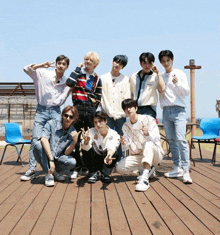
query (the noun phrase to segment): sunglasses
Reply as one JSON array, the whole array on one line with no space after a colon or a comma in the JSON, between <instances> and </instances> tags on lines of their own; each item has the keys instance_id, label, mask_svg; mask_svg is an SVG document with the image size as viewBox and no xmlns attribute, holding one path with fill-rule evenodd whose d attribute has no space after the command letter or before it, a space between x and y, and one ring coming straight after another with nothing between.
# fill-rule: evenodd
<instances>
[{"instance_id":1,"label":"sunglasses","mask_svg":"<svg viewBox=\"0 0 220 235\"><path fill-rule=\"evenodd\" d=\"M62 115L66 118L72 119L70 120L74 119L74 116L72 115L64 114Z\"/></svg>"}]
</instances>

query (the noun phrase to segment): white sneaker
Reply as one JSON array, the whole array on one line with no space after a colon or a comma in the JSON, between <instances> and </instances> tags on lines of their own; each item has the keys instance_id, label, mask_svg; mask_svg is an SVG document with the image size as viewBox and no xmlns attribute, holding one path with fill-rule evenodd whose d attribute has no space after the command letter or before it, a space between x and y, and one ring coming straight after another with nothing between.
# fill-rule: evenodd
<instances>
[{"instance_id":1,"label":"white sneaker","mask_svg":"<svg viewBox=\"0 0 220 235\"><path fill-rule=\"evenodd\" d=\"M137 191L148 191L146 190L150 187L148 179L143 177L140 177L135 189Z\"/></svg>"},{"instance_id":2,"label":"white sneaker","mask_svg":"<svg viewBox=\"0 0 220 235\"><path fill-rule=\"evenodd\" d=\"M183 169L177 166L175 166L174 169L166 173L164 173L164 176L169 178L182 177L183 175Z\"/></svg>"},{"instance_id":3,"label":"white sneaker","mask_svg":"<svg viewBox=\"0 0 220 235\"><path fill-rule=\"evenodd\" d=\"M70 171L69 178L72 179L76 179L78 175L78 171L77 171L73 170L75 171Z\"/></svg>"},{"instance_id":4,"label":"white sneaker","mask_svg":"<svg viewBox=\"0 0 220 235\"><path fill-rule=\"evenodd\" d=\"M45 177L45 186L49 187L54 186L54 176L51 174L46 174Z\"/></svg>"},{"instance_id":5,"label":"white sneaker","mask_svg":"<svg viewBox=\"0 0 220 235\"><path fill-rule=\"evenodd\" d=\"M188 184L192 184L193 181L192 180L190 176L189 170L187 169L185 169L183 173L183 183Z\"/></svg>"},{"instance_id":6,"label":"white sneaker","mask_svg":"<svg viewBox=\"0 0 220 235\"><path fill-rule=\"evenodd\" d=\"M60 181L64 181L65 179L65 177L61 174L55 171L54 174L54 176L55 180Z\"/></svg>"},{"instance_id":7,"label":"white sneaker","mask_svg":"<svg viewBox=\"0 0 220 235\"><path fill-rule=\"evenodd\" d=\"M35 170L31 170L29 169L25 174L20 177L20 180L25 181L31 180L31 179L36 177L36 173Z\"/></svg>"},{"instance_id":8,"label":"white sneaker","mask_svg":"<svg viewBox=\"0 0 220 235\"><path fill-rule=\"evenodd\" d=\"M148 179L151 178L152 178L156 177L156 173L154 165L153 167L152 165L151 169L148 174Z\"/></svg>"}]
</instances>

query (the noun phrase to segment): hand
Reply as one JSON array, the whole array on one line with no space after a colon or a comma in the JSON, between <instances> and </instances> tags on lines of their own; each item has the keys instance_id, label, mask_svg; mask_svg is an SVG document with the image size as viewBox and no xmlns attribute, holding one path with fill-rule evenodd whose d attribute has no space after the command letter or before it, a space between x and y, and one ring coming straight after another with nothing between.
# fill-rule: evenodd
<instances>
[{"instance_id":1,"label":"hand","mask_svg":"<svg viewBox=\"0 0 220 235\"><path fill-rule=\"evenodd\" d=\"M84 63L80 63L76 66L82 68L84 65Z\"/></svg>"},{"instance_id":2,"label":"hand","mask_svg":"<svg viewBox=\"0 0 220 235\"><path fill-rule=\"evenodd\" d=\"M49 174L53 174L55 170L55 165L53 161L49 161L50 168L48 172Z\"/></svg>"},{"instance_id":3,"label":"hand","mask_svg":"<svg viewBox=\"0 0 220 235\"><path fill-rule=\"evenodd\" d=\"M157 74L157 75L161 73L160 72L157 66L153 64L153 66L151 70Z\"/></svg>"},{"instance_id":4,"label":"hand","mask_svg":"<svg viewBox=\"0 0 220 235\"><path fill-rule=\"evenodd\" d=\"M126 145L126 143L127 143L125 138L122 134L122 136L120 136L120 142L122 145Z\"/></svg>"},{"instance_id":5,"label":"hand","mask_svg":"<svg viewBox=\"0 0 220 235\"><path fill-rule=\"evenodd\" d=\"M109 152L111 153L108 153L104 160L104 163L107 165L109 165L113 162L111 161L117 158L113 158L113 151Z\"/></svg>"},{"instance_id":6,"label":"hand","mask_svg":"<svg viewBox=\"0 0 220 235\"><path fill-rule=\"evenodd\" d=\"M78 137L81 131L77 132L78 131L72 131L70 134L72 138L74 143L76 143L78 139Z\"/></svg>"},{"instance_id":7,"label":"hand","mask_svg":"<svg viewBox=\"0 0 220 235\"><path fill-rule=\"evenodd\" d=\"M84 140L84 144L87 145L89 142L91 138L89 127L88 127L86 132L85 133L84 128L80 129L82 130L82 136Z\"/></svg>"},{"instance_id":8,"label":"hand","mask_svg":"<svg viewBox=\"0 0 220 235\"><path fill-rule=\"evenodd\" d=\"M142 130L145 136L148 136L149 135L148 128L146 126L142 125Z\"/></svg>"},{"instance_id":9,"label":"hand","mask_svg":"<svg viewBox=\"0 0 220 235\"><path fill-rule=\"evenodd\" d=\"M178 81L178 77L177 79L176 75L173 75L172 83L173 82L175 85Z\"/></svg>"},{"instance_id":10,"label":"hand","mask_svg":"<svg viewBox=\"0 0 220 235\"><path fill-rule=\"evenodd\" d=\"M55 65L55 62L50 63L52 62L45 62L42 64L44 68L55 67L54 63Z\"/></svg>"}]
</instances>

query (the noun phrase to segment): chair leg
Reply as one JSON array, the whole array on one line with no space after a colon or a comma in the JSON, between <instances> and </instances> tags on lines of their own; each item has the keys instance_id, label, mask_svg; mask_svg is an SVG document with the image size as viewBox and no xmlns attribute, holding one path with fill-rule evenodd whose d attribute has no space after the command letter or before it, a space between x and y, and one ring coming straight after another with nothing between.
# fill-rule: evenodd
<instances>
[{"instance_id":1,"label":"chair leg","mask_svg":"<svg viewBox=\"0 0 220 235\"><path fill-rule=\"evenodd\" d=\"M187 142L189 143L190 155L190 160L192 160L194 168L195 166L195 162L193 158L192 157L192 150L193 142L191 139L191 143Z\"/></svg>"},{"instance_id":2,"label":"chair leg","mask_svg":"<svg viewBox=\"0 0 220 235\"><path fill-rule=\"evenodd\" d=\"M1 166L6 150L8 146L8 144L7 144L4 149L0 163Z\"/></svg>"},{"instance_id":3,"label":"chair leg","mask_svg":"<svg viewBox=\"0 0 220 235\"><path fill-rule=\"evenodd\" d=\"M21 163L23 167L24 165L20 156L21 154L21 153L16 145L13 146L17 149L16 150L18 155L17 162L19 161L19 158ZM23 145L22 143L21 151L22 151Z\"/></svg>"},{"instance_id":4,"label":"chair leg","mask_svg":"<svg viewBox=\"0 0 220 235\"><path fill-rule=\"evenodd\" d=\"M200 158L202 161L202 154L200 145L200 141L198 141L199 148L200 154Z\"/></svg>"},{"instance_id":5,"label":"chair leg","mask_svg":"<svg viewBox=\"0 0 220 235\"><path fill-rule=\"evenodd\" d=\"M216 153L217 143L215 143L214 150L213 149L213 154L212 158L211 163L214 165L216 161Z\"/></svg>"}]
</instances>

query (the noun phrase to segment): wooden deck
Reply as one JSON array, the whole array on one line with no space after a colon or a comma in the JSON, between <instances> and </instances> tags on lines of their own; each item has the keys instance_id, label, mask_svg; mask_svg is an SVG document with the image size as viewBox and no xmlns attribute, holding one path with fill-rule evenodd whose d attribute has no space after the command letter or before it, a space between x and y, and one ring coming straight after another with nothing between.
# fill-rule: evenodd
<instances>
[{"instance_id":1,"label":"wooden deck","mask_svg":"<svg viewBox=\"0 0 220 235\"><path fill-rule=\"evenodd\" d=\"M41 235L57 234L62 235L70 234L79 235L93 234L104 235L113 234L118 235L139 234L154 234L158 235L175 234L202 234L206 235L211 234L219 234L220 230L219 223L219 200L220 154L217 155L217 161L214 167L211 163L211 152L203 150L203 162L199 158L198 150L193 150L193 158L196 159L196 167L191 162L191 176L194 182L190 185L183 184L180 179L168 179L163 177L163 173L170 170L172 162L170 158L164 159L157 173L157 177L149 181L151 186L147 192L135 192L135 177L127 176L123 177L115 173L113 175L113 183L104 185L99 181L93 185L89 185L85 176L80 176L77 180L70 182L67 178L64 183L56 182L54 187L49 188L44 186L44 178L38 165L39 174L36 179L29 182L21 182L20 177L28 168L28 148L23 152L22 158L25 162L24 168L16 162L16 155L14 149L10 149L6 154L3 164L0 167L0 234L3 235L11 234L18 235L34 234ZM3 149L0 149L0 156L1 156Z\"/></svg>"}]
</instances>

